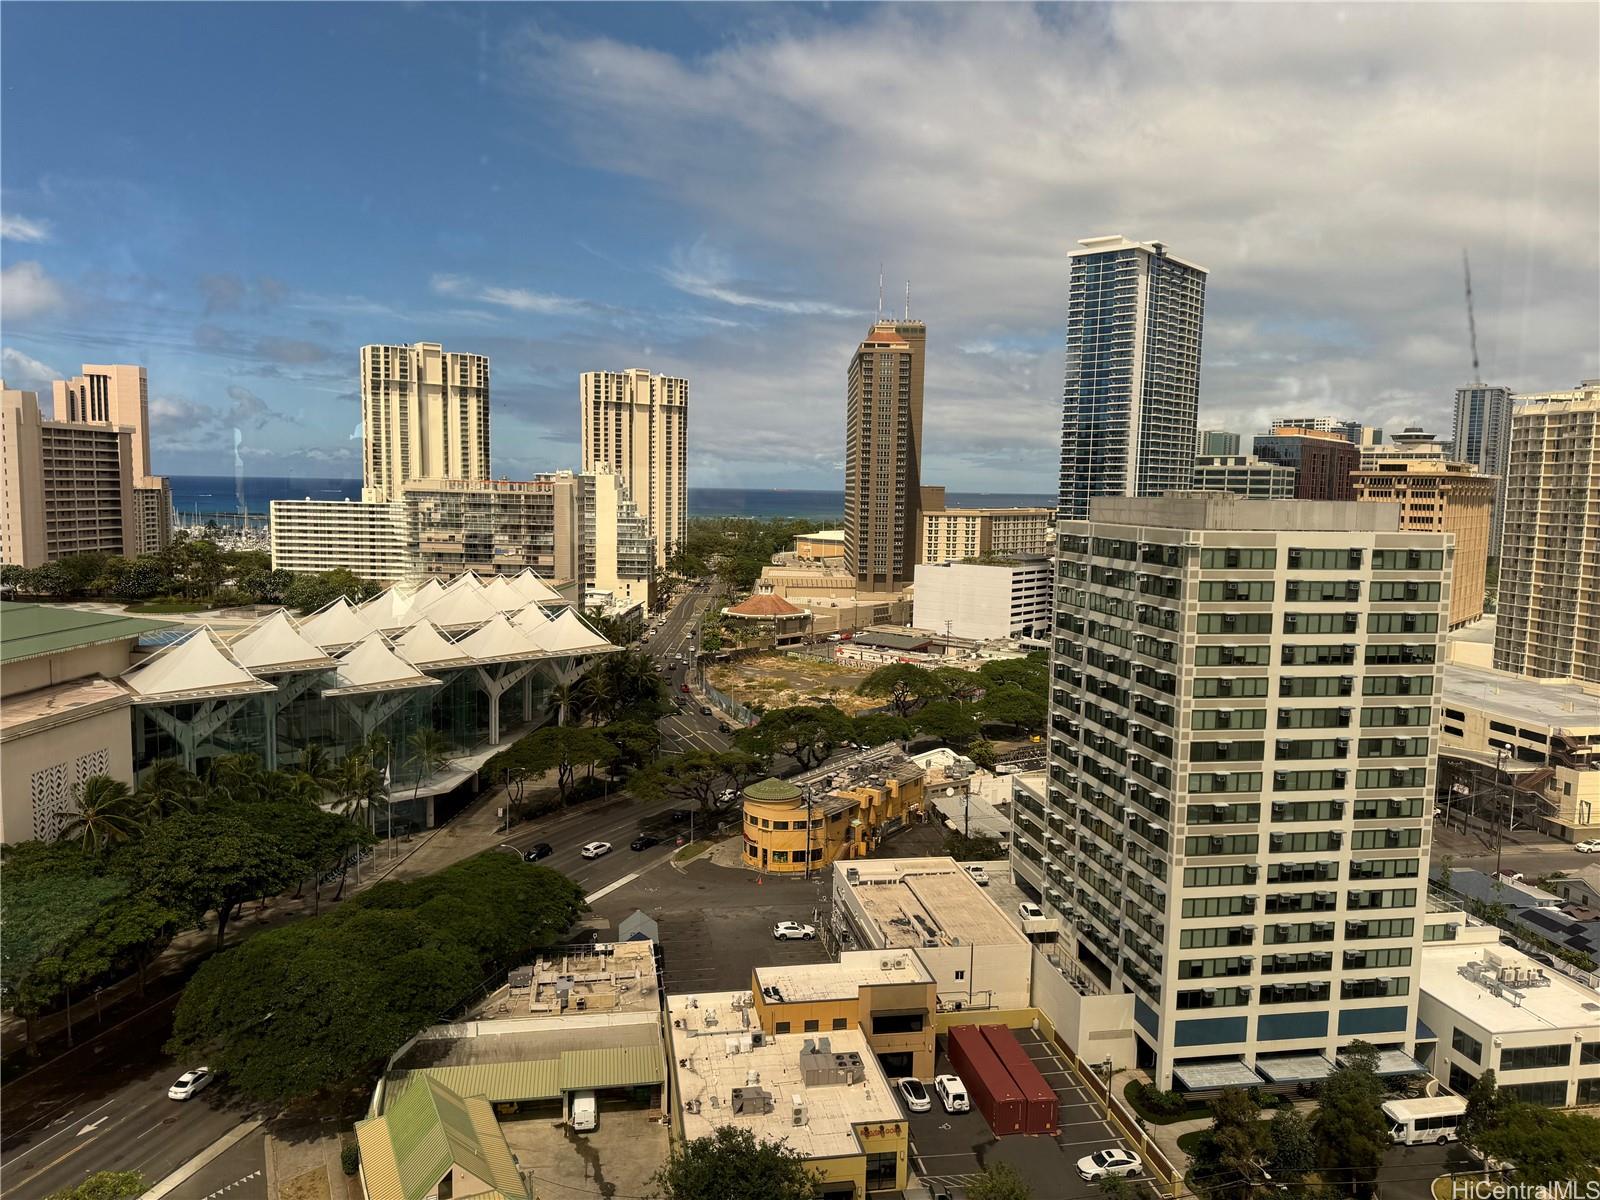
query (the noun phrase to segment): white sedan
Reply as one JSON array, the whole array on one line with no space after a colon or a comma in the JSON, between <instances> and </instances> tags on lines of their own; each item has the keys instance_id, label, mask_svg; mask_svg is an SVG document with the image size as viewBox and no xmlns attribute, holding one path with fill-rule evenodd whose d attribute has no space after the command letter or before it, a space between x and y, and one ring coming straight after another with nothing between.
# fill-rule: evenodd
<instances>
[{"instance_id":1,"label":"white sedan","mask_svg":"<svg viewBox=\"0 0 1600 1200\"><path fill-rule=\"evenodd\" d=\"M1588 840L1579 842L1574 845L1573 849L1580 853L1590 854L1591 853L1600 853L1600 840Z\"/></svg>"},{"instance_id":2,"label":"white sedan","mask_svg":"<svg viewBox=\"0 0 1600 1200\"><path fill-rule=\"evenodd\" d=\"M1080 1177L1087 1181L1094 1181L1109 1176L1129 1177L1141 1173L1143 1169L1142 1161L1137 1154L1113 1147L1079 1159L1076 1165Z\"/></svg>"},{"instance_id":3,"label":"white sedan","mask_svg":"<svg viewBox=\"0 0 1600 1200\"><path fill-rule=\"evenodd\" d=\"M170 1100L187 1101L212 1082L216 1075L207 1067L203 1066L186 1072L169 1088L167 1094Z\"/></svg>"},{"instance_id":4,"label":"white sedan","mask_svg":"<svg viewBox=\"0 0 1600 1200\"><path fill-rule=\"evenodd\" d=\"M773 937L777 940L811 940L815 938L817 932L813 926L792 921L780 921L773 928Z\"/></svg>"},{"instance_id":5,"label":"white sedan","mask_svg":"<svg viewBox=\"0 0 1600 1200\"><path fill-rule=\"evenodd\" d=\"M921 1081L913 1077L906 1077L899 1080L896 1086L901 1098L910 1112L916 1113L929 1112L932 1106L931 1097Z\"/></svg>"},{"instance_id":6,"label":"white sedan","mask_svg":"<svg viewBox=\"0 0 1600 1200\"><path fill-rule=\"evenodd\" d=\"M589 859L596 859L609 853L613 848L611 843L603 841L594 841L584 845L580 852L582 858Z\"/></svg>"}]
</instances>

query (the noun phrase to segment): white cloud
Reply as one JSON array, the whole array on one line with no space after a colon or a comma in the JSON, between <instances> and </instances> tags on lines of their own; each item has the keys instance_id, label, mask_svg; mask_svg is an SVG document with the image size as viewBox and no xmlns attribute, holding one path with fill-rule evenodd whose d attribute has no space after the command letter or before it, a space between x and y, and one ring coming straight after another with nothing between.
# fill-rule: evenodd
<instances>
[{"instance_id":1,"label":"white cloud","mask_svg":"<svg viewBox=\"0 0 1600 1200\"><path fill-rule=\"evenodd\" d=\"M430 280L430 287L436 294L509 308L521 312L545 315L571 314L587 311L589 307L584 301L562 296L536 292L529 289L479 285L466 277L446 274L435 274Z\"/></svg>"},{"instance_id":2,"label":"white cloud","mask_svg":"<svg viewBox=\"0 0 1600 1200\"><path fill-rule=\"evenodd\" d=\"M703 462L757 461L763 438L804 470L819 442L836 459L846 363L869 314L880 260L914 283L915 314L929 321L925 478L999 487L1032 470L1027 490L1053 489L1068 251L1078 238L1112 232L1157 241L1210 268L1201 422L1250 433L1287 405L1314 404L1356 418L1425 425L1448 436L1450 397L1469 372L1460 252L1470 247L1485 376L1530 391L1600 373L1594 330L1600 326L1600 114L1570 97L1595 95L1600 12L1591 6L1192 5L883 7L837 22L803 16L764 22L691 59L608 39L526 34L512 49L523 87L570 132L579 153L595 167L632 176L713 236L675 250L662 273L680 291L762 316L762 377L783 380L785 396L750 421L748 340L715 331L673 349L696 388L695 455ZM802 278L809 296L861 297L855 321L840 306L748 280Z\"/></svg>"},{"instance_id":3,"label":"white cloud","mask_svg":"<svg viewBox=\"0 0 1600 1200\"><path fill-rule=\"evenodd\" d=\"M9 320L21 320L50 313L64 306L65 296L60 286L48 276L38 262L30 260L11 264L0 271L0 312Z\"/></svg>"},{"instance_id":4,"label":"white cloud","mask_svg":"<svg viewBox=\"0 0 1600 1200\"><path fill-rule=\"evenodd\" d=\"M34 243L45 242L51 240L51 223L45 220L25 217L15 213L0 213L0 238L17 242Z\"/></svg>"},{"instance_id":5,"label":"white cloud","mask_svg":"<svg viewBox=\"0 0 1600 1200\"><path fill-rule=\"evenodd\" d=\"M56 369L11 347L5 347L0 353L0 372L9 384L29 390L38 390L48 387L51 382L64 377Z\"/></svg>"}]
</instances>

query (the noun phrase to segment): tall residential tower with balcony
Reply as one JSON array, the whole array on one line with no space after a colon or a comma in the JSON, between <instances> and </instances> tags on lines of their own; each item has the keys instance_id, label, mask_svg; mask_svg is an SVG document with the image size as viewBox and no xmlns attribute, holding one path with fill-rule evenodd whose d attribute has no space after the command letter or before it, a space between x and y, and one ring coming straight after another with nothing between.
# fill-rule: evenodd
<instances>
[{"instance_id":1,"label":"tall residential tower with balcony","mask_svg":"<svg viewBox=\"0 0 1600 1200\"><path fill-rule=\"evenodd\" d=\"M1059 500L1062 518L1086 519L1092 497L1156 495L1190 488L1196 447L1199 381L1206 270L1169 254L1164 244L1135 242L1119 235L1084 239L1071 254Z\"/></svg>"},{"instance_id":2,"label":"tall residential tower with balcony","mask_svg":"<svg viewBox=\"0 0 1600 1200\"><path fill-rule=\"evenodd\" d=\"M654 374L641 368L621 371L584 372L581 378L581 429L582 469L586 472L608 469L617 474L646 522L655 547L655 564L662 567L683 543L687 518L687 438L689 385L686 379Z\"/></svg>"},{"instance_id":3,"label":"tall residential tower with balcony","mask_svg":"<svg viewBox=\"0 0 1600 1200\"><path fill-rule=\"evenodd\" d=\"M845 534L845 564L861 593L896 592L913 581L922 535L923 491L920 482L920 462L926 329L922 321L879 319L852 355L847 381L844 512Z\"/></svg>"},{"instance_id":4,"label":"tall residential tower with balcony","mask_svg":"<svg viewBox=\"0 0 1600 1200\"><path fill-rule=\"evenodd\" d=\"M1203 1087L1227 1070L1229 1083L1273 1082L1328 1061L1357 1037L1404 1057L1414 1052L1418 965L1434 783L1441 642L1449 608L1453 544L1451 535L1401 530L1396 505L1253 501L1222 493L1185 493L1158 499L1098 499L1087 519L1061 523L1051 689L1047 802L1019 817L1012 855L1016 877L1033 888L1061 931L1063 958L1075 958L1108 989L1133 993L1139 1056L1162 1087Z\"/></svg>"},{"instance_id":5,"label":"tall residential tower with balcony","mask_svg":"<svg viewBox=\"0 0 1600 1200\"><path fill-rule=\"evenodd\" d=\"M361 397L364 435L363 500L372 502L399 501L405 482L420 479L484 480L490 477L489 359L479 354L445 352L437 342L411 345L367 345L361 349Z\"/></svg>"}]
</instances>

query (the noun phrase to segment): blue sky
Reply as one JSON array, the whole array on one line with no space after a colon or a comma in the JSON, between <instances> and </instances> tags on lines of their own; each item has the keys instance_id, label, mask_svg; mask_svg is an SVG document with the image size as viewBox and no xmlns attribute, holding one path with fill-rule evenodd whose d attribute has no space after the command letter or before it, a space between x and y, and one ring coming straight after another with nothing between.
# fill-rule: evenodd
<instances>
[{"instance_id":1,"label":"blue sky","mask_svg":"<svg viewBox=\"0 0 1600 1200\"><path fill-rule=\"evenodd\" d=\"M930 332L924 478L964 490L1054 490L1066 252L1077 238L1113 232L1161 241L1210 269L1201 422L1251 432L1277 412L1314 410L1448 431L1447 402L1468 371L1458 256L1471 246L1485 368L1493 378L1530 391L1600 374L1600 205L1594 105L1597 14L1592 6L797 7L793 6L6 4L0 188L4 225L0 344L8 384L33 387L84 362L137 361L150 367L156 468L173 473L209 472L240 429L248 468L260 474L356 475L358 346L427 339L492 356L495 472L515 475L576 464L578 373L643 365L691 378L691 481L699 486L836 486L847 358L874 311L880 260L896 305L907 277Z\"/></svg>"}]
</instances>

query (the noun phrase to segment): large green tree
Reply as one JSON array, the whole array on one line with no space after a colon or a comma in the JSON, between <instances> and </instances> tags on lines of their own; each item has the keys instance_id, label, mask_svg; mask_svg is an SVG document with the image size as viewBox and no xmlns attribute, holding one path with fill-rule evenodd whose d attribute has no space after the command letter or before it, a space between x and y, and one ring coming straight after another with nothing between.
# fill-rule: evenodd
<instances>
[{"instance_id":1,"label":"large green tree","mask_svg":"<svg viewBox=\"0 0 1600 1200\"><path fill-rule=\"evenodd\" d=\"M74 1186L51 1193L47 1200L130 1200L141 1195L147 1187L144 1178L139 1171L100 1171L90 1175Z\"/></svg>"},{"instance_id":2,"label":"large green tree","mask_svg":"<svg viewBox=\"0 0 1600 1200\"><path fill-rule=\"evenodd\" d=\"M503 771L523 771L532 777L555 771L558 791L564 805L579 769L592 776L595 769L604 768L619 757L619 751L599 730L575 726L546 726L521 738L506 750L496 754L485 764L483 771L488 778L498 778Z\"/></svg>"},{"instance_id":3,"label":"large green tree","mask_svg":"<svg viewBox=\"0 0 1600 1200\"><path fill-rule=\"evenodd\" d=\"M806 1166L802 1155L782 1142L756 1138L752 1130L722 1125L711 1134L675 1146L667 1162L652 1179L664 1200L810 1200L818 1194L821 1178Z\"/></svg>"},{"instance_id":4,"label":"large green tree","mask_svg":"<svg viewBox=\"0 0 1600 1200\"><path fill-rule=\"evenodd\" d=\"M1481 1150L1480 1139L1498 1125L1502 1114L1503 1100L1499 1094L1495 1072L1490 1069L1482 1073L1474 1082L1468 1093L1465 1113L1458 1129L1458 1137L1462 1143L1475 1150Z\"/></svg>"},{"instance_id":5,"label":"large green tree","mask_svg":"<svg viewBox=\"0 0 1600 1200\"><path fill-rule=\"evenodd\" d=\"M740 789L761 771L761 760L741 751L716 752L694 750L662 762L651 769L636 774L630 782L630 790L641 799L650 800L669 797L687 802L698 802L706 812L719 804L723 791Z\"/></svg>"},{"instance_id":6,"label":"large green tree","mask_svg":"<svg viewBox=\"0 0 1600 1200\"><path fill-rule=\"evenodd\" d=\"M1316 1146L1309 1121L1291 1105L1278 1109L1268 1126L1270 1171L1276 1184L1291 1197L1312 1196L1316 1191Z\"/></svg>"},{"instance_id":7,"label":"large green tree","mask_svg":"<svg viewBox=\"0 0 1600 1200\"><path fill-rule=\"evenodd\" d=\"M1008 683L990 687L978 705L979 719L984 725L999 725L1030 732L1040 732L1044 727L1047 708L1045 695L1042 690L1036 692L1019 684Z\"/></svg>"},{"instance_id":8,"label":"large green tree","mask_svg":"<svg viewBox=\"0 0 1600 1200\"><path fill-rule=\"evenodd\" d=\"M1370 1195L1389 1142L1388 1123L1381 1110L1383 1087L1376 1073L1377 1053L1371 1045L1358 1040L1342 1051L1340 1064L1322 1085L1320 1106L1312 1126L1318 1166L1332 1183L1353 1195Z\"/></svg>"},{"instance_id":9,"label":"large green tree","mask_svg":"<svg viewBox=\"0 0 1600 1200\"><path fill-rule=\"evenodd\" d=\"M966 1200L1032 1200L1033 1190L1012 1164L1002 1161L993 1161L986 1164L982 1173L970 1178L965 1189Z\"/></svg>"},{"instance_id":10,"label":"large green tree","mask_svg":"<svg viewBox=\"0 0 1600 1200\"><path fill-rule=\"evenodd\" d=\"M78 789L75 798L76 810L63 827L60 836L64 840L78 843L86 853L101 854L115 846L127 843L139 830L139 816L130 790L126 783L105 775L96 775L85 779Z\"/></svg>"},{"instance_id":11,"label":"large green tree","mask_svg":"<svg viewBox=\"0 0 1600 1200\"><path fill-rule=\"evenodd\" d=\"M1502 1104L1493 1125L1477 1135L1476 1148L1495 1160L1511 1164L1516 1181L1530 1185L1544 1185L1573 1180L1583 1187L1600 1181L1600 1120L1588 1115L1553 1110L1519 1101L1512 1101Z\"/></svg>"},{"instance_id":12,"label":"large green tree","mask_svg":"<svg viewBox=\"0 0 1600 1200\"><path fill-rule=\"evenodd\" d=\"M758 724L741 731L735 742L750 753L770 760L780 755L792 758L804 770L821 764L844 742L851 739L852 726L849 718L830 704L773 709L763 714Z\"/></svg>"},{"instance_id":13,"label":"large green tree","mask_svg":"<svg viewBox=\"0 0 1600 1200\"><path fill-rule=\"evenodd\" d=\"M931 738L958 751L979 738L979 726L969 711L953 701L940 700L928 703L915 714L911 721L918 734Z\"/></svg>"},{"instance_id":14,"label":"large green tree","mask_svg":"<svg viewBox=\"0 0 1600 1200\"><path fill-rule=\"evenodd\" d=\"M1249 1093L1241 1089L1226 1089L1211 1101L1213 1124L1195 1159L1193 1177L1196 1187L1212 1200L1251 1200L1271 1191L1263 1174L1270 1144L1267 1127L1259 1118L1259 1109Z\"/></svg>"},{"instance_id":15,"label":"large green tree","mask_svg":"<svg viewBox=\"0 0 1600 1200\"><path fill-rule=\"evenodd\" d=\"M917 707L931 698L944 694L944 689L938 677L928 670L909 663L896 663L877 668L857 686L857 694L865 696L886 699L898 717L908 718Z\"/></svg>"}]
</instances>

